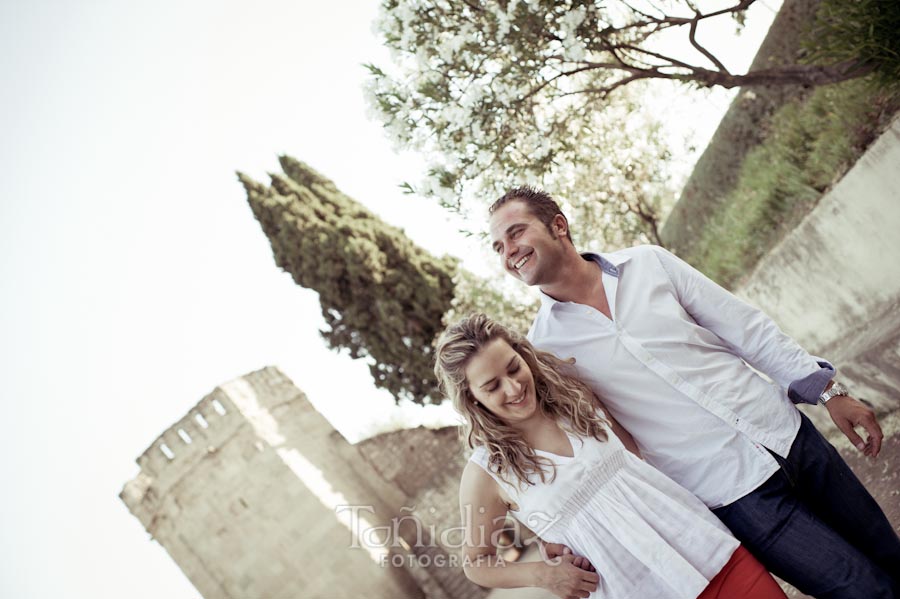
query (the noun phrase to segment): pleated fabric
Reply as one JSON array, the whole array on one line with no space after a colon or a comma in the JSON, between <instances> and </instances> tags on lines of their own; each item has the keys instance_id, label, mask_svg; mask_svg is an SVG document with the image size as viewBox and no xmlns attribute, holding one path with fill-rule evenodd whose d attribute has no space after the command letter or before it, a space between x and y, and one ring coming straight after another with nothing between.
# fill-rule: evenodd
<instances>
[{"instance_id":1,"label":"pleated fabric","mask_svg":"<svg viewBox=\"0 0 900 599\"><path fill-rule=\"evenodd\" d=\"M587 557L602 577L593 599L696 599L729 560L740 544L698 498L626 449L608 428L608 441L604 442L567 433L573 449L574 458L535 450L556 463L556 477L543 483L537 475L530 476L531 486L516 480L508 481L489 468L487 449L477 447L470 459L485 469L513 500L519 510L511 512L519 521L547 542L566 544L577 555Z\"/></svg>"}]
</instances>

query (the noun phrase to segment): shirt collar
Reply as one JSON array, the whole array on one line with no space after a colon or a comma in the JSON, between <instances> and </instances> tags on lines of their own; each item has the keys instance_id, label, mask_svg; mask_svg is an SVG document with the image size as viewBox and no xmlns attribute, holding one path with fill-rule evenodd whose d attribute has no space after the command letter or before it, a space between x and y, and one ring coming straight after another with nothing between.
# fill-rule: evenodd
<instances>
[{"instance_id":1,"label":"shirt collar","mask_svg":"<svg viewBox=\"0 0 900 599\"><path fill-rule=\"evenodd\" d=\"M603 272L612 277L619 278L622 271L622 266L631 258L621 252L599 254L590 252L586 252L581 255L584 260L592 260L598 264ZM539 289L539 294L542 308L552 308L553 305L559 302Z\"/></svg>"},{"instance_id":2,"label":"shirt collar","mask_svg":"<svg viewBox=\"0 0 900 599\"><path fill-rule=\"evenodd\" d=\"M593 260L599 265L603 272L611 276L618 278L620 273L620 266L629 260L629 257L618 253L601 254L586 252L580 255L586 260Z\"/></svg>"}]
</instances>

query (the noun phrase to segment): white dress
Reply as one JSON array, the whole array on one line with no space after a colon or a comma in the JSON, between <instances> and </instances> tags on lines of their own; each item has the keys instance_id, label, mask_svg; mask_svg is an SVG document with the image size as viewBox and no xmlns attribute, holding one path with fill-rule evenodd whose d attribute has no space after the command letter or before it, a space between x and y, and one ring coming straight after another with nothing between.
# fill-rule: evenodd
<instances>
[{"instance_id":1,"label":"white dress","mask_svg":"<svg viewBox=\"0 0 900 599\"><path fill-rule=\"evenodd\" d=\"M626 449L618 438L607 428L608 441L603 442L566 433L574 450L574 458L535 450L556 463L556 478L543 484L536 474L530 478L536 484L519 486L505 482L488 467L488 451L484 446L476 448L470 459L487 471L508 495L518 509L510 513L545 541L566 544L575 554L588 558L602 578L593 599L695 599L728 561L740 544L698 498Z\"/></svg>"}]
</instances>

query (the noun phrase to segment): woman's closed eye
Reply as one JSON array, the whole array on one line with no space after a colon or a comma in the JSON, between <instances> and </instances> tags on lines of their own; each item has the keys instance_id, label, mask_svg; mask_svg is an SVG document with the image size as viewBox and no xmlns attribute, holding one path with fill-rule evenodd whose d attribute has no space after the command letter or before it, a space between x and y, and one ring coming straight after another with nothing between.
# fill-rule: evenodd
<instances>
[{"instance_id":1,"label":"woman's closed eye","mask_svg":"<svg viewBox=\"0 0 900 599\"><path fill-rule=\"evenodd\" d=\"M507 373L509 375L514 375L520 371L521 366L517 360L516 363L508 368ZM499 381L493 381L486 389L487 393L491 393L498 390L500 386Z\"/></svg>"}]
</instances>

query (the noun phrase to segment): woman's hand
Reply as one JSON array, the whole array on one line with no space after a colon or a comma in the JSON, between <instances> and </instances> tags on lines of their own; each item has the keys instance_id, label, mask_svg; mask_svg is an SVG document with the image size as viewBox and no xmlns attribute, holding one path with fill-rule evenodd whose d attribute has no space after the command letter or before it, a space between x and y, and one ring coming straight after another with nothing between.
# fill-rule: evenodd
<instances>
[{"instance_id":1,"label":"woman's hand","mask_svg":"<svg viewBox=\"0 0 900 599\"><path fill-rule=\"evenodd\" d=\"M557 556L556 563L543 563L537 578L537 585L564 599L586 598L597 589L600 579L593 567L586 558L572 555L569 549L569 553Z\"/></svg>"}]
</instances>

